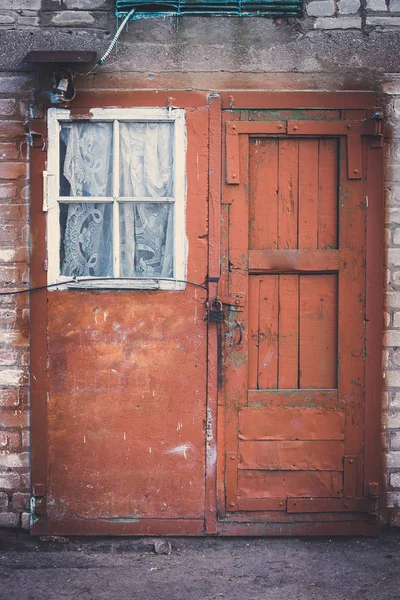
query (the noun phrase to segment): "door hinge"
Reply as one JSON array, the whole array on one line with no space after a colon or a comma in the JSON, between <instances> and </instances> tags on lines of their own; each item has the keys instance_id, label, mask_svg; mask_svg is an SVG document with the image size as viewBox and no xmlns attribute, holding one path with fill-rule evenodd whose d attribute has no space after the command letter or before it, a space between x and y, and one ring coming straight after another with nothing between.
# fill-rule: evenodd
<instances>
[{"instance_id":1,"label":"door hinge","mask_svg":"<svg viewBox=\"0 0 400 600\"><path fill-rule=\"evenodd\" d=\"M371 498L379 498L380 494L380 486L378 482L369 482L368 485L368 496Z\"/></svg>"},{"instance_id":2,"label":"door hinge","mask_svg":"<svg viewBox=\"0 0 400 600\"><path fill-rule=\"evenodd\" d=\"M369 513L375 521L379 518L380 506L380 501L379 503L380 495L380 484L377 482L368 482L368 495L373 501L373 508Z\"/></svg>"},{"instance_id":3,"label":"door hinge","mask_svg":"<svg viewBox=\"0 0 400 600\"><path fill-rule=\"evenodd\" d=\"M229 310L242 312L244 310L245 294L241 293L235 293L231 296L219 296L218 299L223 305L229 307Z\"/></svg>"},{"instance_id":4,"label":"door hinge","mask_svg":"<svg viewBox=\"0 0 400 600\"><path fill-rule=\"evenodd\" d=\"M35 148L40 148L43 152L47 150L48 146L47 139L48 138L39 132L31 131L29 133L29 143L30 147Z\"/></svg>"},{"instance_id":5,"label":"door hinge","mask_svg":"<svg viewBox=\"0 0 400 600\"><path fill-rule=\"evenodd\" d=\"M38 517L42 517L46 515L46 485L41 483L33 484L33 488L31 502L31 517L33 521Z\"/></svg>"},{"instance_id":6,"label":"door hinge","mask_svg":"<svg viewBox=\"0 0 400 600\"><path fill-rule=\"evenodd\" d=\"M382 148L383 146L384 127L383 124L384 112L382 107L372 107L368 112L368 116L374 123L374 134L375 138L372 144L372 148Z\"/></svg>"}]
</instances>

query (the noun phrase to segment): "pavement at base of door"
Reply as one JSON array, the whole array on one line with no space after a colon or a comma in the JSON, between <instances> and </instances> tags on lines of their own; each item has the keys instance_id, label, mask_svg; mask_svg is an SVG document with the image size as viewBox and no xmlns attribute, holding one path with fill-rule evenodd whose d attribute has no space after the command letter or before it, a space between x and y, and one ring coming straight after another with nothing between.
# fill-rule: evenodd
<instances>
[{"instance_id":1,"label":"pavement at base of door","mask_svg":"<svg viewBox=\"0 0 400 600\"><path fill-rule=\"evenodd\" d=\"M0 532L0 600L196 600L396 600L399 596L400 572L400 529L384 529L381 536L376 538L170 538L171 552L157 554L155 548L160 548L160 541L154 538L76 538L42 541L23 533Z\"/></svg>"}]
</instances>

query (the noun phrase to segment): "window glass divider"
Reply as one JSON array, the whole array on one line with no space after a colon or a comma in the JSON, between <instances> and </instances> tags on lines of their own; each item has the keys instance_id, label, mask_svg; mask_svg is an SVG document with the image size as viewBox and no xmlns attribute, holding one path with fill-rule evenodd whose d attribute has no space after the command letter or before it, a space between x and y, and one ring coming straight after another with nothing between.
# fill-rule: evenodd
<instances>
[{"instance_id":1,"label":"window glass divider","mask_svg":"<svg viewBox=\"0 0 400 600\"><path fill-rule=\"evenodd\" d=\"M113 197L114 201L113 206L113 255L114 277L120 277L120 221L118 197L119 197L120 167L120 143L119 124L118 120L114 120L113 123Z\"/></svg>"}]
</instances>

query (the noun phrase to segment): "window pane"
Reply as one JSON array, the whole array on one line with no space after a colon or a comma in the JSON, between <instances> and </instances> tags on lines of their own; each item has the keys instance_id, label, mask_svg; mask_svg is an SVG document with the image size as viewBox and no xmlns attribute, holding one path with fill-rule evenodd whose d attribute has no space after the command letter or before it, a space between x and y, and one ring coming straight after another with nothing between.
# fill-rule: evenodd
<instances>
[{"instance_id":1,"label":"window pane","mask_svg":"<svg viewBox=\"0 0 400 600\"><path fill-rule=\"evenodd\" d=\"M120 195L127 197L173 197L173 123L150 123L120 122Z\"/></svg>"},{"instance_id":2,"label":"window pane","mask_svg":"<svg viewBox=\"0 0 400 600\"><path fill-rule=\"evenodd\" d=\"M120 205L120 237L121 251L120 256L121 276L130 277L150 277L154 276L167 277L173 277L173 205L169 203L148 203L140 202L132 203L128 202Z\"/></svg>"},{"instance_id":3,"label":"window pane","mask_svg":"<svg viewBox=\"0 0 400 600\"><path fill-rule=\"evenodd\" d=\"M98 123L75 122L71 123L62 123L60 131L60 196L97 197L112 196L112 143L113 127L112 123Z\"/></svg>"},{"instance_id":4,"label":"window pane","mask_svg":"<svg viewBox=\"0 0 400 600\"><path fill-rule=\"evenodd\" d=\"M72 204L60 203L60 271L63 276L91 276L104 277L113 275L112 218L112 204L96 203L76 203Z\"/></svg>"}]
</instances>

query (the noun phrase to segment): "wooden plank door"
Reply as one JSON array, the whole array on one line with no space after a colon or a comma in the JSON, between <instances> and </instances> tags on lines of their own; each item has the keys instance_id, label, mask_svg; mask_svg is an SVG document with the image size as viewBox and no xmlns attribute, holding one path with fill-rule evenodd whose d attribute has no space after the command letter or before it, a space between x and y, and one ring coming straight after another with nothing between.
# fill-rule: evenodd
<instances>
[{"instance_id":1,"label":"wooden plank door","mask_svg":"<svg viewBox=\"0 0 400 600\"><path fill-rule=\"evenodd\" d=\"M239 112L225 115L226 149L226 181L223 192L224 292L232 306L227 309L224 384L225 408L223 433L225 441L224 480L220 497L220 518L230 520L259 520L281 522L349 520L370 520L376 508L363 477L364 453L365 303L365 264L366 196L362 162L361 124L325 121L271 121L258 122L243 120ZM344 136L345 131L355 127L356 135ZM241 298L240 305L235 307L234 298Z\"/></svg>"}]
</instances>

